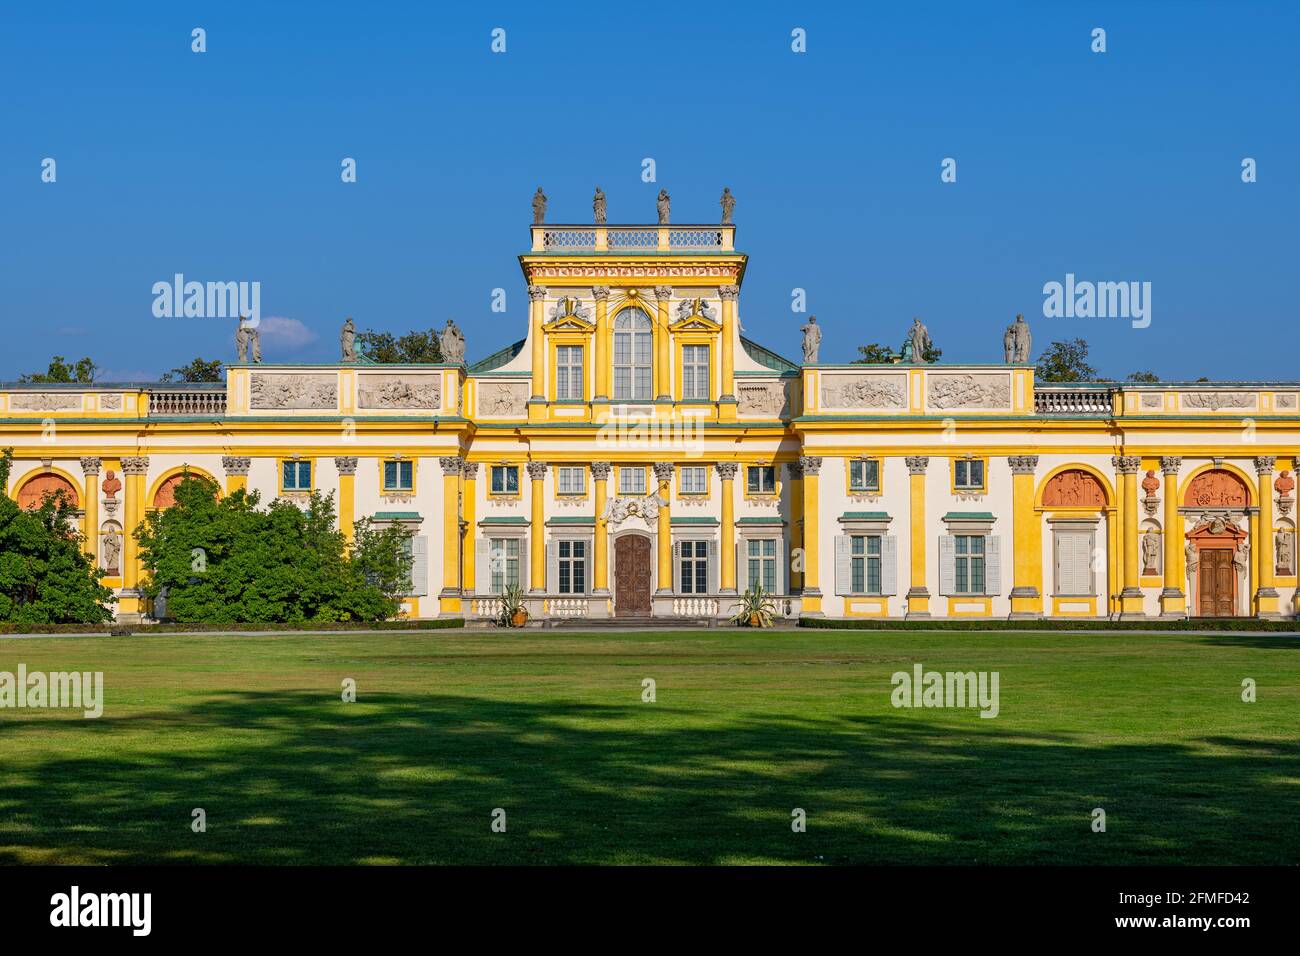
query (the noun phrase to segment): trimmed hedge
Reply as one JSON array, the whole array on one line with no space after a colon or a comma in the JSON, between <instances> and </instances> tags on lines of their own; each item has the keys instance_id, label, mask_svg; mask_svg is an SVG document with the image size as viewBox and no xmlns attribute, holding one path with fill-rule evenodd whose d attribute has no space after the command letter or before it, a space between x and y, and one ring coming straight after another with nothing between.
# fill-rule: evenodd
<instances>
[{"instance_id":1,"label":"trimmed hedge","mask_svg":"<svg viewBox=\"0 0 1300 956\"><path fill-rule=\"evenodd\" d=\"M120 624L98 625L75 624L53 625L22 625L0 622L0 634L12 633L55 634L110 634L115 636L220 632L335 632L379 630L388 631L422 631L464 627L464 618L440 618L414 621L354 622L243 623L226 625L208 624Z\"/></svg>"},{"instance_id":2,"label":"trimmed hedge","mask_svg":"<svg viewBox=\"0 0 1300 956\"><path fill-rule=\"evenodd\" d=\"M1129 630L1138 631L1260 631L1300 633L1300 623L1294 620L1278 621L1243 618L1194 618L1178 621L1112 621L1053 619L1006 620L985 618L975 619L892 620L888 619L833 619L800 617L799 627L811 628L857 630L963 631L1021 630L1028 631L1069 631L1086 630L1109 631Z\"/></svg>"}]
</instances>

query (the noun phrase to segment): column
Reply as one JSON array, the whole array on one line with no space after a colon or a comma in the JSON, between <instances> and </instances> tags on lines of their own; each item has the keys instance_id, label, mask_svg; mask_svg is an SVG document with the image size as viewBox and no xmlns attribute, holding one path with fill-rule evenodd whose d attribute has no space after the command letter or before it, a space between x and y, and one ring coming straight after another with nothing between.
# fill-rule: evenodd
<instances>
[{"instance_id":1,"label":"column","mask_svg":"<svg viewBox=\"0 0 1300 956\"><path fill-rule=\"evenodd\" d=\"M1262 618L1281 618L1278 594L1274 586L1275 572L1273 497L1273 473L1276 461L1275 456L1257 456L1254 460L1258 482L1258 538L1252 543L1257 567L1256 615Z\"/></svg>"},{"instance_id":2,"label":"column","mask_svg":"<svg viewBox=\"0 0 1300 956\"><path fill-rule=\"evenodd\" d=\"M592 292L595 302L596 326L594 336L593 356L595 391L594 397L596 401L608 400L610 393L609 383L611 360L609 348L611 342L608 321L608 304L609 288L604 286L594 286Z\"/></svg>"},{"instance_id":3,"label":"column","mask_svg":"<svg viewBox=\"0 0 1300 956\"><path fill-rule=\"evenodd\" d=\"M137 621L143 609L138 591L140 572L138 545L134 533L144 516L145 481L149 462L147 455L122 458L122 465L124 474L123 535L122 575L124 592L119 601L119 615Z\"/></svg>"},{"instance_id":4,"label":"column","mask_svg":"<svg viewBox=\"0 0 1300 956\"><path fill-rule=\"evenodd\" d=\"M1139 456L1112 456L1112 464L1116 470L1122 508L1122 523L1123 589L1120 595L1120 620L1146 620L1143 596L1140 586L1140 552L1138 527L1139 511L1137 495L1138 482L1141 460Z\"/></svg>"},{"instance_id":5,"label":"column","mask_svg":"<svg viewBox=\"0 0 1300 956\"><path fill-rule=\"evenodd\" d=\"M543 326L546 289L540 286L528 285L528 293L530 304L531 375L531 395L529 405L529 420L535 420L545 418L545 355Z\"/></svg>"},{"instance_id":6,"label":"column","mask_svg":"<svg viewBox=\"0 0 1300 956\"><path fill-rule=\"evenodd\" d=\"M721 358L720 401L724 403L735 404L734 369L734 351L736 336L736 312L739 287L735 285L726 285L719 288L722 306Z\"/></svg>"},{"instance_id":7,"label":"column","mask_svg":"<svg viewBox=\"0 0 1300 956\"><path fill-rule=\"evenodd\" d=\"M443 478L442 498L443 586L439 596L439 615L457 614L461 609L460 576L462 572L460 516L460 483L464 462L459 456L445 456L438 459Z\"/></svg>"},{"instance_id":8,"label":"column","mask_svg":"<svg viewBox=\"0 0 1300 956\"><path fill-rule=\"evenodd\" d=\"M734 594L738 592L736 576L736 552L734 506L734 482L738 469L738 464L734 462L721 462L714 465L721 479L721 527L720 556L720 594Z\"/></svg>"},{"instance_id":9,"label":"column","mask_svg":"<svg viewBox=\"0 0 1300 956\"><path fill-rule=\"evenodd\" d=\"M1183 550L1184 535L1181 516L1178 509L1178 477L1183 458L1177 456L1167 456L1159 459L1164 481L1163 557L1164 585L1161 595L1162 617L1178 619L1187 617L1186 596L1181 586L1184 579Z\"/></svg>"},{"instance_id":10,"label":"column","mask_svg":"<svg viewBox=\"0 0 1300 956\"><path fill-rule=\"evenodd\" d=\"M476 588L476 479L479 466L477 462L464 461L462 465L461 510L460 519L462 523L461 550L462 570L461 575L462 589L463 595L474 595Z\"/></svg>"},{"instance_id":11,"label":"column","mask_svg":"<svg viewBox=\"0 0 1300 956\"><path fill-rule=\"evenodd\" d=\"M669 330L669 300L672 294L672 286L655 286L654 291L657 300L656 343L657 343L655 369L656 391L656 401L671 402Z\"/></svg>"},{"instance_id":12,"label":"column","mask_svg":"<svg viewBox=\"0 0 1300 956\"><path fill-rule=\"evenodd\" d=\"M1043 614L1042 583L1042 548L1041 519L1034 509L1035 472L1039 456L1011 456L1008 460L1012 471L1013 501L1013 587L1010 595L1011 603L1010 619L1040 618Z\"/></svg>"},{"instance_id":13,"label":"column","mask_svg":"<svg viewBox=\"0 0 1300 956\"><path fill-rule=\"evenodd\" d=\"M926 584L927 571L926 550L926 475L929 458L925 456L908 456L905 460L909 473L910 557L910 578L905 619L921 619L930 617L929 605L930 593Z\"/></svg>"},{"instance_id":14,"label":"column","mask_svg":"<svg viewBox=\"0 0 1300 956\"><path fill-rule=\"evenodd\" d=\"M817 456L802 456L799 461L803 475L803 549L804 563L802 612L805 616L816 617L824 616L821 603L822 593L819 587L819 473L823 458Z\"/></svg>"},{"instance_id":15,"label":"column","mask_svg":"<svg viewBox=\"0 0 1300 956\"><path fill-rule=\"evenodd\" d=\"M546 589L545 530L545 511L544 480L549 467L543 462L532 461L526 465L531 484L531 520L530 543L531 562L530 591L534 593L544 593Z\"/></svg>"},{"instance_id":16,"label":"column","mask_svg":"<svg viewBox=\"0 0 1300 956\"><path fill-rule=\"evenodd\" d=\"M355 499L355 476L358 460L354 455L334 458L339 476L339 494L338 517L340 530L349 546L354 542L354 525L356 520Z\"/></svg>"},{"instance_id":17,"label":"column","mask_svg":"<svg viewBox=\"0 0 1300 956\"><path fill-rule=\"evenodd\" d=\"M230 495L239 490L247 491L248 474L251 463L251 458L242 456L222 456L222 465L226 475L226 494Z\"/></svg>"},{"instance_id":18,"label":"column","mask_svg":"<svg viewBox=\"0 0 1300 956\"><path fill-rule=\"evenodd\" d=\"M790 485L790 493L789 497L791 514L790 525L790 543L791 555L804 548L803 480L804 476L801 463L793 460L787 467ZM796 562L789 561L789 574L788 593L797 593L803 589L804 575L802 570L795 571ZM802 561L797 566L802 567Z\"/></svg>"},{"instance_id":19,"label":"column","mask_svg":"<svg viewBox=\"0 0 1300 956\"><path fill-rule=\"evenodd\" d=\"M84 482L82 494L84 517L85 553L90 557L92 567L99 568L99 494L98 479L102 465L101 459L97 457L82 457L80 461L84 477Z\"/></svg>"},{"instance_id":20,"label":"column","mask_svg":"<svg viewBox=\"0 0 1300 956\"><path fill-rule=\"evenodd\" d=\"M593 596L608 598L610 593L608 582L608 525L605 513L607 500L608 480L612 470L610 462L593 462L590 467L594 491L594 531L593 554Z\"/></svg>"},{"instance_id":21,"label":"column","mask_svg":"<svg viewBox=\"0 0 1300 956\"><path fill-rule=\"evenodd\" d=\"M660 462L652 465L657 484L657 493L660 502L657 521L657 594L663 595L672 594L672 549L670 515L671 485L674 469L673 463Z\"/></svg>"}]
</instances>

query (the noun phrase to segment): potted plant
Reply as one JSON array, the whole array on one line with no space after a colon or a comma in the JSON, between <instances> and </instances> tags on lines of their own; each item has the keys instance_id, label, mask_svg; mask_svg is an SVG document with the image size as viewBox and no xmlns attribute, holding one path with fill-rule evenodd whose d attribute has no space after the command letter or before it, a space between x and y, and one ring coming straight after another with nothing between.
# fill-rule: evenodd
<instances>
[{"instance_id":1,"label":"potted plant","mask_svg":"<svg viewBox=\"0 0 1300 956\"><path fill-rule=\"evenodd\" d=\"M508 585L501 597L501 607L499 619L500 626L511 627L521 627L525 625L528 619L528 611L524 599L523 589L517 585Z\"/></svg>"},{"instance_id":2,"label":"potted plant","mask_svg":"<svg viewBox=\"0 0 1300 956\"><path fill-rule=\"evenodd\" d=\"M742 595L730 620L736 625L754 627L767 627L772 625L777 609L770 593L765 591L760 583L755 583Z\"/></svg>"}]
</instances>

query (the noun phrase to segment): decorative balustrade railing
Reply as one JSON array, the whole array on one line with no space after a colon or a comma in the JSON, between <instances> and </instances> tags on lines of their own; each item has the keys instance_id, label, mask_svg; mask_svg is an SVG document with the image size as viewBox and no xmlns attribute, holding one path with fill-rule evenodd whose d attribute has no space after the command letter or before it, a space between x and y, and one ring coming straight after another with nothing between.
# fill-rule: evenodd
<instances>
[{"instance_id":1,"label":"decorative balustrade railing","mask_svg":"<svg viewBox=\"0 0 1300 956\"><path fill-rule=\"evenodd\" d=\"M532 251L548 253L653 252L695 251L700 252L734 252L734 225L533 225Z\"/></svg>"},{"instance_id":2,"label":"decorative balustrade railing","mask_svg":"<svg viewBox=\"0 0 1300 956\"><path fill-rule=\"evenodd\" d=\"M719 602L716 598L700 596L702 597L679 597L674 599L672 605L673 615L677 617L700 618L711 618L717 616L719 609Z\"/></svg>"},{"instance_id":3,"label":"decorative balustrade railing","mask_svg":"<svg viewBox=\"0 0 1300 956\"><path fill-rule=\"evenodd\" d=\"M1036 388L1034 396L1035 412L1041 415L1063 415L1109 416L1112 412L1112 400L1113 390L1105 388Z\"/></svg>"},{"instance_id":4,"label":"decorative balustrade railing","mask_svg":"<svg viewBox=\"0 0 1300 956\"><path fill-rule=\"evenodd\" d=\"M148 391L148 415L153 416L220 416L226 413L226 393L224 389L200 390L152 390Z\"/></svg>"},{"instance_id":5,"label":"decorative balustrade railing","mask_svg":"<svg viewBox=\"0 0 1300 956\"><path fill-rule=\"evenodd\" d=\"M561 596L559 597L551 597L547 602L547 609L551 617L566 618L587 617L589 613L589 606L588 599L584 597Z\"/></svg>"}]
</instances>

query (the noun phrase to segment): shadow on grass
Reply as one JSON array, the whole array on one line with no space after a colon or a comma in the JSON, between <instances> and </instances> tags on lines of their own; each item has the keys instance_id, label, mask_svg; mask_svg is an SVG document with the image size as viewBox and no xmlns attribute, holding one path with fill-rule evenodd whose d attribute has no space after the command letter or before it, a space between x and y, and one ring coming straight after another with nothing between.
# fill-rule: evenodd
<instances>
[{"instance_id":1,"label":"shadow on grass","mask_svg":"<svg viewBox=\"0 0 1300 956\"><path fill-rule=\"evenodd\" d=\"M747 714L709 725L682 707L503 701L461 696L374 694L353 705L296 692L222 694L189 708L95 722L93 755L20 767L0 765L0 862L500 863L818 862L837 863L1290 863L1300 842L1300 756L1295 749L1228 737L1213 740L1215 752L1179 745L1081 746L1064 735L1015 734L971 714L939 720L911 710L874 717L769 718ZM138 732L143 720L158 737L150 751L115 749L114 736ZM45 721L49 737L88 731L85 721ZM491 812L500 806L507 812L507 833L490 832ZM1095 806L1107 811L1107 833L1093 833L1090 826ZM208 832L190 832L191 810L206 810ZM807 811L807 833L791 832L794 807Z\"/></svg>"}]
</instances>

